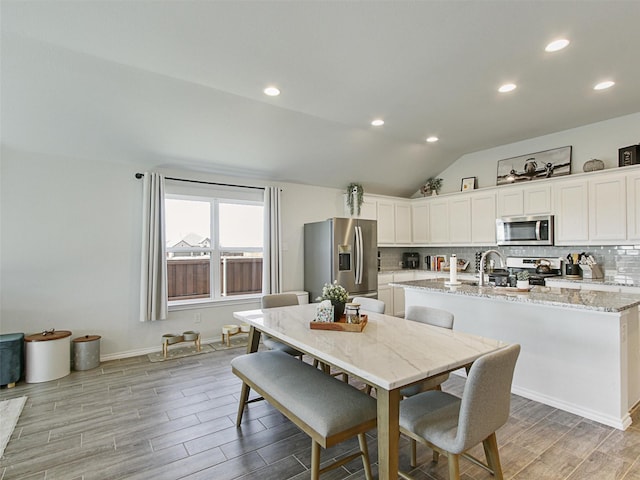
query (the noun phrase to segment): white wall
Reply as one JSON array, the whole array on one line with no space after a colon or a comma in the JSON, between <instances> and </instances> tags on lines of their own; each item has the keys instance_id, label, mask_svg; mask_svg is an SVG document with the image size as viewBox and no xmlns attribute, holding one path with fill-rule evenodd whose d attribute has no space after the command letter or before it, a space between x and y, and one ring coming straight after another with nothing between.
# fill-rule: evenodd
<instances>
[{"instance_id":1,"label":"white wall","mask_svg":"<svg viewBox=\"0 0 640 480\"><path fill-rule=\"evenodd\" d=\"M595 158L605 161L605 169L618 167L618 149L640 143L640 112L625 116L543 136L464 155L438 176L444 179L441 193L460 192L461 178L477 176L477 188L496 186L497 164L499 160L564 146L572 146L572 173L582 173L585 161Z\"/></svg>"},{"instance_id":2,"label":"white wall","mask_svg":"<svg viewBox=\"0 0 640 480\"><path fill-rule=\"evenodd\" d=\"M166 321L142 323L138 321L140 251L141 181L134 178L135 172L153 169L174 176L235 183L262 185L267 183L164 169L141 162L121 163L104 162L93 159L70 159L18 151L2 147L0 205L1 235L0 252L1 278L0 333L21 332L28 334L52 328L71 330L74 338L86 334L101 335L101 356L105 359L159 350L162 333L198 329L205 339L218 337L221 325L233 322L232 311L259 308L259 302L224 304L214 307L172 311ZM303 224L342 214L342 192L335 189L289 184L278 184L282 189L284 290L303 290ZM200 313L202 322L195 324L195 313Z\"/></svg>"}]
</instances>

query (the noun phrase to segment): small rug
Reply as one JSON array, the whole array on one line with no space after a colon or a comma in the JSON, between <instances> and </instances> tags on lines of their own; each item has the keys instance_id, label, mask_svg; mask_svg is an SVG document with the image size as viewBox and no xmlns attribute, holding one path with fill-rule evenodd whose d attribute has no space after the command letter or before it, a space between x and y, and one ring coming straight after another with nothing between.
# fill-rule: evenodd
<instances>
[{"instance_id":1,"label":"small rug","mask_svg":"<svg viewBox=\"0 0 640 480\"><path fill-rule=\"evenodd\" d=\"M2 419L0 422L0 457L4 454L4 450L7 445L24 406L27 399L24 395L23 397L2 401L0 403L0 418Z\"/></svg>"},{"instance_id":2,"label":"small rug","mask_svg":"<svg viewBox=\"0 0 640 480\"><path fill-rule=\"evenodd\" d=\"M190 345L178 346L169 346L167 358L164 357L162 351L151 353L147 355L150 362L161 362L167 360L169 360L208 353L215 351L215 349L210 345L206 344L202 344L199 353L196 349L192 342Z\"/></svg>"}]
</instances>

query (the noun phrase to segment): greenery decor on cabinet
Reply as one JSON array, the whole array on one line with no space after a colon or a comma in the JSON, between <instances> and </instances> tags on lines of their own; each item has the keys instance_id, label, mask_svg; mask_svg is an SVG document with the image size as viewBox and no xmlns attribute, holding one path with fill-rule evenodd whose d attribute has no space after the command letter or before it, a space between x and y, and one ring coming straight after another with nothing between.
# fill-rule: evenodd
<instances>
[{"instance_id":1,"label":"greenery decor on cabinet","mask_svg":"<svg viewBox=\"0 0 640 480\"><path fill-rule=\"evenodd\" d=\"M433 194L433 193L438 194L442 186L443 178L438 178L431 177L426 180L424 185L420 189L421 193L425 196L429 196Z\"/></svg>"},{"instance_id":2,"label":"greenery decor on cabinet","mask_svg":"<svg viewBox=\"0 0 640 480\"><path fill-rule=\"evenodd\" d=\"M361 208L363 201L364 190L361 184L355 183L350 183L347 188L347 203L351 215L354 215L354 211L357 216L360 216Z\"/></svg>"}]
</instances>

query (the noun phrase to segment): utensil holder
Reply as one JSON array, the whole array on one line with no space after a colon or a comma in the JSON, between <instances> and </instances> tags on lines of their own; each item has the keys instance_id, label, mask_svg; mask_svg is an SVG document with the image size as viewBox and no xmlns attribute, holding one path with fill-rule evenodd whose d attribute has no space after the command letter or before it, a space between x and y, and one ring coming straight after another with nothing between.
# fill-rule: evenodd
<instances>
[{"instance_id":1,"label":"utensil holder","mask_svg":"<svg viewBox=\"0 0 640 480\"><path fill-rule=\"evenodd\" d=\"M565 267L565 274L568 276L580 276L582 275L582 271L579 264L566 264Z\"/></svg>"}]
</instances>

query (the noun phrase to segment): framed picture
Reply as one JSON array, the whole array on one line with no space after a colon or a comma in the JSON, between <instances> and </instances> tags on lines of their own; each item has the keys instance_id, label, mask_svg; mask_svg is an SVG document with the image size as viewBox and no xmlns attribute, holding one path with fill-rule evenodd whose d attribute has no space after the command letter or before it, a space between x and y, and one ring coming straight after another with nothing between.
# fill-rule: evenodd
<instances>
[{"instance_id":1,"label":"framed picture","mask_svg":"<svg viewBox=\"0 0 640 480\"><path fill-rule=\"evenodd\" d=\"M566 146L530 154L506 159L498 161L497 178L497 185L525 182L535 180L571 174L571 162L572 146Z\"/></svg>"},{"instance_id":2,"label":"framed picture","mask_svg":"<svg viewBox=\"0 0 640 480\"><path fill-rule=\"evenodd\" d=\"M461 184L461 191L465 191L472 190L476 188L476 177L466 177L468 178L463 178Z\"/></svg>"}]
</instances>

